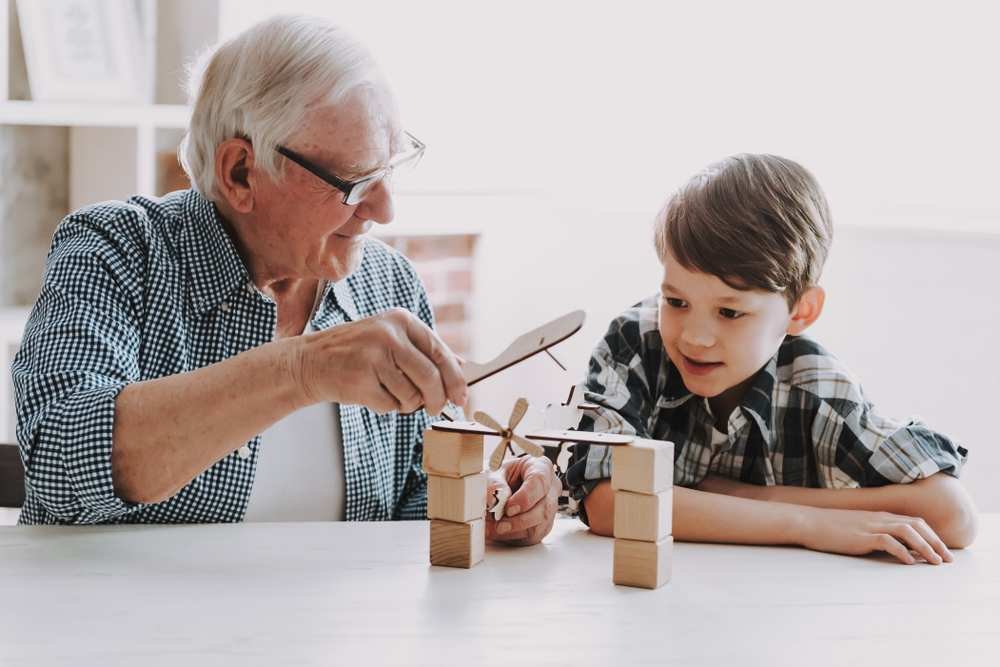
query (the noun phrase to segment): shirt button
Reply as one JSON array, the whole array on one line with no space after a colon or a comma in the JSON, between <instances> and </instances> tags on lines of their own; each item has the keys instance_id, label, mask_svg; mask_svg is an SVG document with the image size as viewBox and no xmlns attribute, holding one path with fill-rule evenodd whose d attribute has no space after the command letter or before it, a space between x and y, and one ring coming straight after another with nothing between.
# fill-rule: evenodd
<instances>
[{"instance_id":1,"label":"shirt button","mask_svg":"<svg viewBox=\"0 0 1000 667\"><path fill-rule=\"evenodd\" d=\"M240 447L237 451L237 455L238 455L240 459L247 459L251 456L251 452L250 448L246 445Z\"/></svg>"},{"instance_id":2,"label":"shirt button","mask_svg":"<svg viewBox=\"0 0 1000 667\"><path fill-rule=\"evenodd\" d=\"M220 306L220 310L227 313L230 312L231 308L230 304L227 302L223 302Z\"/></svg>"}]
</instances>

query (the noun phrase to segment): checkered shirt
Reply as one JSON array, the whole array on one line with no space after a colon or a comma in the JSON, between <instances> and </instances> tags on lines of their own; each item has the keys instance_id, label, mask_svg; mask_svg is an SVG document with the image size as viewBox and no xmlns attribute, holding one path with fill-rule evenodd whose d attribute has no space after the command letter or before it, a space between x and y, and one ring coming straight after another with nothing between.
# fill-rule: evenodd
<instances>
[{"instance_id":1,"label":"checkered shirt","mask_svg":"<svg viewBox=\"0 0 1000 667\"><path fill-rule=\"evenodd\" d=\"M805 337L786 337L775 356L753 377L740 407L729 416L727 439L713 446L713 418L706 399L694 396L684 385L680 373L666 355L658 329L658 295L647 298L615 319L589 359L587 398L603 407L583 418L579 429L632 434L675 443L674 484L693 488L711 474L758 485L783 485L822 488L851 488L910 482L942 471L957 477L967 457L967 450L915 420L896 421L879 415L841 363L814 341ZM611 477L611 456L609 447L576 445L565 479L574 498L582 499L601 479Z\"/></svg>"},{"instance_id":2,"label":"checkered shirt","mask_svg":"<svg viewBox=\"0 0 1000 667\"><path fill-rule=\"evenodd\" d=\"M244 517L260 452L260 435L247 442L252 455L243 460L234 452L207 469L169 500L146 505L127 502L114 493L111 468L112 436L116 397L128 384L199 369L273 340L277 318L277 305L255 288L213 205L199 194L188 189L159 198L134 197L125 202L105 202L68 215L55 233L40 293L12 367L17 405L19 445L26 471L26 501L19 519L22 524L44 524L234 522ZM422 434L429 420L425 412L379 415L358 405L340 405L347 520L423 519L426 514L426 477L421 470ZM345 280L328 285L311 323L318 331L370 316L393 307L405 308L433 327L432 313L423 286L407 259L380 242L368 239L360 267Z\"/></svg>"}]
</instances>

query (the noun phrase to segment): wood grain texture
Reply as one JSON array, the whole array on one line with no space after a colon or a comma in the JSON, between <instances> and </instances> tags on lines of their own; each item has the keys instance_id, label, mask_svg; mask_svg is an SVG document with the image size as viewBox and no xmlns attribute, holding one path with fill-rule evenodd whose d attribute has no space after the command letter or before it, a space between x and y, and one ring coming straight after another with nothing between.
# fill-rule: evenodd
<instances>
[{"instance_id":1,"label":"wood grain texture","mask_svg":"<svg viewBox=\"0 0 1000 667\"><path fill-rule=\"evenodd\" d=\"M449 521L464 522L483 517L485 513L487 478L485 472L457 478L429 475L427 485L427 515L429 519L444 519Z\"/></svg>"},{"instance_id":2,"label":"wood grain texture","mask_svg":"<svg viewBox=\"0 0 1000 667\"><path fill-rule=\"evenodd\" d=\"M612 451L612 470L611 485L614 490L624 490L648 494L657 493L672 487L673 475L673 443L664 441L637 439L629 445L614 447Z\"/></svg>"},{"instance_id":3,"label":"wood grain texture","mask_svg":"<svg viewBox=\"0 0 1000 667\"><path fill-rule=\"evenodd\" d=\"M672 488L657 494L641 494L628 491L614 491L614 537L655 542L669 536L672 531Z\"/></svg>"},{"instance_id":4,"label":"wood grain texture","mask_svg":"<svg viewBox=\"0 0 1000 667\"><path fill-rule=\"evenodd\" d=\"M657 542L650 542L615 538L614 543L613 568L613 582L618 585L655 589L667 583L671 578L673 554L673 537L669 537Z\"/></svg>"},{"instance_id":5,"label":"wood grain texture","mask_svg":"<svg viewBox=\"0 0 1000 667\"><path fill-rule=\"evenodd\" d=\"M422 469L430 475L458 478L479 472L483 469L484 449L484 435L464 433L458 433L432 429L428 429L424 432Z\"/></svg>"},{"instance_id":6,"label":"wood grain texture","mask_svg":"<svg viewBox=\"0 0 1000 667\"><path fill-rule=\"evenodd\" d=\"M457 522L435 519L430 521L430 560L432 565L460 568L470 568L483 560L485 549L485 523L483 518L468 522Z\"/></svg>"}]
</instances>

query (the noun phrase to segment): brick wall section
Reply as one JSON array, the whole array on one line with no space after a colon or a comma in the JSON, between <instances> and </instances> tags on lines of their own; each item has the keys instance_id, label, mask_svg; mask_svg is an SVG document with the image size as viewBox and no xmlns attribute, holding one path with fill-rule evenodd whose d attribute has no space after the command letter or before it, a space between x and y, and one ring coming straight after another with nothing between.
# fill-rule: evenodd
<instances>
[{"instance_id":1,"label":"brick wall section","mask_svg":"<svg viewBox=\"0 0 1000 667\"><path fill-rule=\"evenodd\" d=\"M412 261L418 274L426 286L434 312L439 334L446 344L457 354L467 357L472 351L472 329L474 310L474 257L478 234L453 234L451 235L379 236L380 239L401 252Z\"/></svg>"}]
</instances>

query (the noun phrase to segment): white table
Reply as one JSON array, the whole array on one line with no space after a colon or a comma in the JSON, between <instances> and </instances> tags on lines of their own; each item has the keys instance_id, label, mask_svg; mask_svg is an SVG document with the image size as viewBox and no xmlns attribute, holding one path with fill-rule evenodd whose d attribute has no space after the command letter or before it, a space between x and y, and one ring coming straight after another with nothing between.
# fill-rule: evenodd
<instances>
[{"instance_id":1,"label":"white table","mask_svg":"<svg viewBox=\"0 0 1000 667\"><path fill-rule=\"evenodd\" d=\"M0 528L0 665L235 665L530 664L841 665L1000 665L1000 515L984 516L979 542L947 566L902 566L877 558L849 558L795 549L676 544L673 582L655 592L614 586L611 582L611 540L592 535L576 521L562 519L543 545L527 549L490 547L485 561L469 571L429 567L427 523L322 523L139 527L45 528Z\"/></svg>"}]
</instances>

